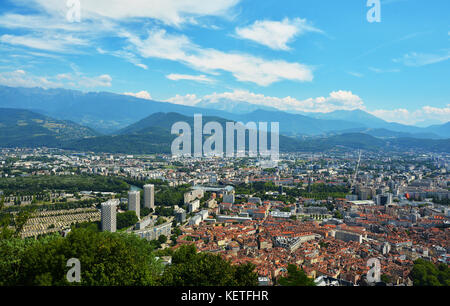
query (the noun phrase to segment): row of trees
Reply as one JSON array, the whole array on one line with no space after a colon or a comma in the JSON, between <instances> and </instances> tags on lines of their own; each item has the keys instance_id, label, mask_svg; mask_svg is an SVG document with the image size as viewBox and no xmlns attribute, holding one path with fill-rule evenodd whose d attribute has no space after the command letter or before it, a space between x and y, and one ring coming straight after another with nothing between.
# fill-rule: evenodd
<instances>
[{"instance_id":1,"label":"row of trees","mask_svg":"<svg viewBox=\"0 0 450 306\"><path fill-rule=\"evenodd\" d=\"M187 185L188 186L179 186L175 188L170 188L166 186L161 186L161 188L159 192L155 193L155 204L161 206L173 206L177 205L181 207L184 203L184 193L188 192L191 186Z\"/></svg>"},{"instance_id":2,"label":"row of trees","mask_svg":"<svg viewBox=\"0 0 450 306\"><path fill-rule=\"evenodd\" d=\"M172 265L168 266L165 270L160 280L162 285L167 286L254 286L258 285L258 276L255 271L255 266L249 263L240 265L233 265L228 261L224 260L220 255L215 255L207 253L198 253L194 245L188 245L182 247L175 251L169 249L165 254L172 256Z\"/></svg>"}]
</instances>

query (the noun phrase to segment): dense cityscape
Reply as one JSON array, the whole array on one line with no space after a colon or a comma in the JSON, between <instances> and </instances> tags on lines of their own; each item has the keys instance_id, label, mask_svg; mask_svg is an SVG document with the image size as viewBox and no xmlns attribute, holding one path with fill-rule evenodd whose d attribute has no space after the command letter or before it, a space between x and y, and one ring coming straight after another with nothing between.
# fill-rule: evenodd
<instances>
[{"instance_id":1,"label":"dense cityscape","mask_svg":"<svg viewBox=\"0 0 450 306\"><path fill-rule=\"evenodd\" d=\"M259 285L275 285L287 272L290 264L301 267L305 274L319 286L340 285L344 286L367 285L368 259L377 257L381 264L381 282L390 285L413 285L414 277L410 274L418 258L437 264L449 264L450 178L450 156L446 154L390 154L358 151L342 153L281 154L279 162L250 158L229 159L223 158L173 158L167 155L130 155L79 153L52 149L39 148L35 149L2 149L0 157L0 192L3 212L19 215L21 211L30 211L29 217L20 228L20 237L30 239L55 234L65 236L77 225L96 224L101 231L133 233L146 240L162 255L160 260L169 266L171 262L170 250L175 250L185 245L195 245L198 252L216 254L236 265L250 263L254 265Z\"/></svg>"}]
</instances>

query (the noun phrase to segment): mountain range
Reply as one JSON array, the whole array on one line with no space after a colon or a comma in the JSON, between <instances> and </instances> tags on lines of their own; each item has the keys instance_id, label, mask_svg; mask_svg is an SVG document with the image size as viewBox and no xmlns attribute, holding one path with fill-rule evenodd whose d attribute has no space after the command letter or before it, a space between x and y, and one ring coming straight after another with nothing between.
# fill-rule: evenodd
<instances>
[{"instance_id":1,"label":"mountain range","mask_svg":"<svg viewBox=\"0 0 450 306\"><path fill-rule=\"evenodd\" d=\"M134 97L109 93L86 93L65 89L15 88L0 86L0 147L31 147L44 146L97 152L124 153L169 153L171 141L177 136L171 134L171 127L176 122L185 121L193 125L193 114L203 114L203 122L218 121L224 128L227 121L242 122L280 122L280 151L320 151L341 148L375 150L382 148L390 150L419 150L439 152L449 152L450 123L423 128L387 122L361 110L349 111L340 111L324 114L318 113L305 115L289 113L270 108L256 109L249 103L235 101L227 111L223 109L206 109L140 99ZM234 113L240 106L242 113ZM205 103L198 106L209 106Z\"/></svg>"},{"instance_id":2,"label":"mountain range","mask_svg":"<svg viewBox=\"0 0 450 306\"><path fill-rule=\"evenodd\" d=\"M136 154L170 153L172 141L178 136L171 134L171 128L174 123L182 121L193 127L193 116L186 116L176 113L159 113L153 114L123 129L112 135L101 135L93 130L69 121L59 120L27 110L9 109L1 108L0 113L0 147L50 147L81 151ZM333 150L351 150L360 149L374 151L399 151L415 150L433 152L450 152L450 139L441 140L408 138L399 138L383 139L361 133L346 133L323 137L290 137L283 135L279 136L280 152L317 152ZM203 117L203 124L213 121L219 122L226 132L225 125L229 120L223 118L210 116L212 117ZM270 147L270 137L268 137L268 144Z\"/></svg>"},{"instance_id":3,"label":"mountain range","mask_svg":"<svg viewBox=\"0 0 450 306\"><path fill-rule=\"evenodd\" d=\"M158 102L141 99L130 96L103 92L93 92L85 93L80 91L61 89L25 88L0 86L0 107L7 108L25 109L63 120L69 120L96 130L103 134L111 134L154 113L161 112L176 112L188 115L192 115L196 113L202 113L205 115L213 115L220 114L220 111L202 109L162 102Z\"/></svg>"},{"instance_id":4,"label":"mountain range","mask_svg":"<svg viewBox=\"0 0 450 306\"><path fill-rule=\"evenodd\" d=\"M261 107L247 102L235 101L225 101L226 103L216 103L201 101L194 107L154 101L137 98L131 96L102 92L96 92L84 93L80 91L63 89L17 88L0 86L0 107L7 108L26 109L61 120L69 120L81 125L89 127L103 134L115 134L122 129L143 119L152 114L159 113L178 113L189 117L199 112L205 116L215 116L229 120L247 122L251 121L258 122L280 122L280 133L290 136L327 136L345 133L363 133L378 137L388 138L399 137L408 137L430 139L450 138L450 122L443 125L437 125L424 128L396 123L390 123L361 110L347 111L337 111L330 113L317 113L297 114L285 112L269 107Z\"/></svg>"},{"instance_id":5,"label":"mountain range","mask_svg":"<svg viewBox=\"0 0 450 306\"><path fill-rule=\"evenodd\" d=\"M171 135L171 126L177 122L186 122L193 128L193 116L186 116L176 113L156 113L120 131L115 135L87 138L72 142L65 146L66 149L81 150L99 152L124 153L170 153L170 147L173 140L177 135ZM344 151L361 149L372 151L408 151L413 150L431 152L450 152L450 139L420 139L403 137L384 139L361 133L345 133L323 137L296 137L279 135L280 152L318 152L334 150ZM224 132L224 140L226 131L225 125L229 120L218 117L203 117L203 124L213 121L220 123ZM268 137L268 144L270 147L270 137Z\"/></svg>"}]
</instances>

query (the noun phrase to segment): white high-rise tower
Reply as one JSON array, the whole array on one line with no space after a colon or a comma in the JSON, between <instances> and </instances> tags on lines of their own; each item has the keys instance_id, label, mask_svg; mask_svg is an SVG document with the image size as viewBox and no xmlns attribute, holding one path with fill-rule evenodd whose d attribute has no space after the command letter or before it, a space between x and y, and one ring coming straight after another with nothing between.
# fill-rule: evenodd
<instances>
[{"instance_id":1,"label":"white high-rise tower","mask_svg":"<svg viewBox=\"0 0 450 306\"><path fill-rule=\"evenodd\" d=\"M130 211L134 211L139 219L140 217L140 192L138 191L130 191L128 194L128 210Z\"/></svg>"},{"instance_id":2,"label":"white high-rise tower","mask_svg":"<svg viewBox=\"0 0 450 306\"><path fill-rule=\"evenodd\" d=\"M144 188L144 207L150 208L154 210L155 210L154 197L154 191L155 189L153 184L146 184L148 185L144 185L143 190Z\"/></svg>"},{"instance_id":3,"label":"white high-rise tower","mask_svg":"<svg viewBox=\"0 0 450 306\"><path fill-rule=\"evenodd\" d=\"M119 200L115 199L113 199L108 201L101 204L101 225L102 231L116 232L116 209L119 204Z\"/></svg>"}]
</instances>

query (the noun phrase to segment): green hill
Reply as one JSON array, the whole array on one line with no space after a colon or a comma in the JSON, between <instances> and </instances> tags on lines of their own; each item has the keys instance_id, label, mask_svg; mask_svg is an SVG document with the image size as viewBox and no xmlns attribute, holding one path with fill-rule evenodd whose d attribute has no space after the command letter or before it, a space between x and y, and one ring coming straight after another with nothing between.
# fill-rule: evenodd
<instances>
[{"instance_id":1,"label":"green hill","mask_svg":"<svg viewBox=\"0 0 450 306\"><path fill-rule=\"evenodd\" d=\"M100 135L91 129L68 121L58 120L26 110L0 108L0 147L42 147L42 146L80 151L133 154L171 153L171 145L176 136L171 134L171 128L174 123L181 121L187 122L194 129L193 116L186 116L176 113L156 113L119 131L118 135ZM428 152L450 152L450 139L439 140L407 138L398 138L382 139L363 133L346 133L325 137L296 138L280 135L280 152L320 152L334 150L355 150L359 149L371 151L401 151L412 150ZM226 119L212 116L203 118L203 124L213 121L219 122L222 126L224 131L224 142L226 138ZM270 136L267 142L270 148ZM203 135L205 140L208 135Z\"/></svg>"},{"instance_id":2,"label":"green hill","mask_svg":"<svg viewBox=\"0 0 450 306\"><path fill-rule=\"evenodd\" d=\"M173 135L167 130L155 127L139 134L104 136L76 140L68 143L63 146L66 149L81 151L103 152L110 153L139 154L164 153L169 154L171 151L171 144L176 135Z\"/></svg>"},{"instance_id":3,"label":"green hill","mask_svg":"<svg viewBox=\"0 0 450 306\"><path fill-rule=\"evenodd\" d=\"M2 147L35 147L40 146L57 147L65 142L83 138L97 136L98 133L89 128L81 126L69 121L57 120L40 114L25 110L17 109L0 108L0 143Z\"/></svg>"}]
</instances>

